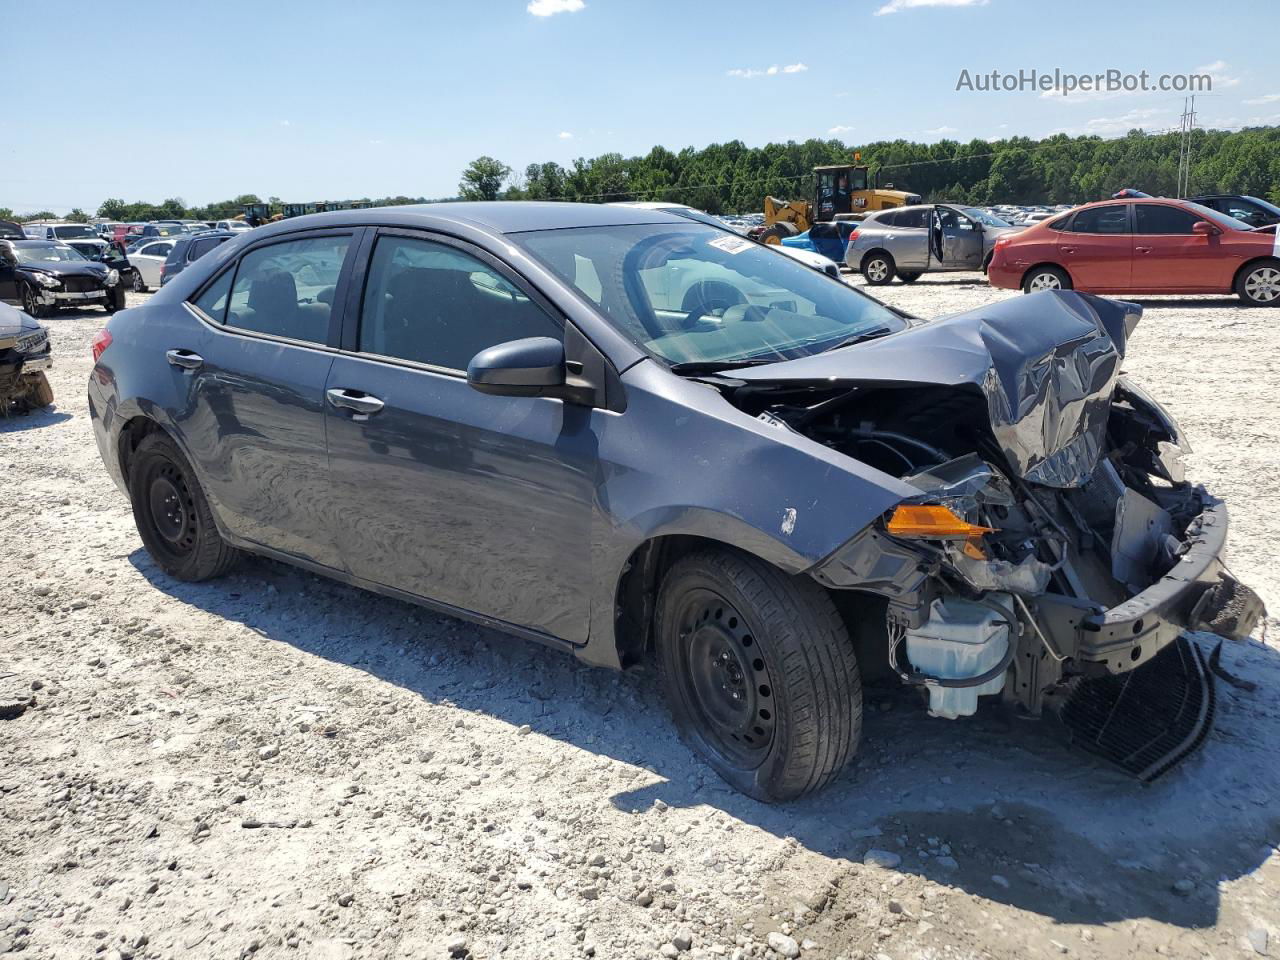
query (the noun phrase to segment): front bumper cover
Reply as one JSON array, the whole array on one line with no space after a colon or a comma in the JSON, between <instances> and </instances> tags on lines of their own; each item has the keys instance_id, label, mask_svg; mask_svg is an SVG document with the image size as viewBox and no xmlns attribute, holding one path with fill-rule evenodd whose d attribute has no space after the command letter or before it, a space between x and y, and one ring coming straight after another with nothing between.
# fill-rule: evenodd
<instances>
[{"instance_id":1,"label":"front bumper cover","mask_svg":"<svg viewBox=\"0 0 1280 960\"><path fill-rule=\"evenodd\" d=\"M1222 559L1228 527L1226 505L1205 495L1205 508L1188 526L1186 536L1188 547L1174 567L1152 585L1110 610L1069 598L1050 595L1037 598L1038 622L1059 652L1096 667L1094 672L1125 673L1148 661L1187 630L1207 630L1238 639L1249 635L1265 611L1256 594L1227 575ZM1221 615L1229 608L1230 616Z\"/></svg>"}]
</instances>

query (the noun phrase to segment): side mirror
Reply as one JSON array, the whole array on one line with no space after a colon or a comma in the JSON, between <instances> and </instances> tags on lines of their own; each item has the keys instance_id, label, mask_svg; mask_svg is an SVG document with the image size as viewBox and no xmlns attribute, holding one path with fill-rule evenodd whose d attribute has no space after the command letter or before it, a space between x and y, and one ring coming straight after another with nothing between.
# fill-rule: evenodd
<instances>
[{"instance_id":1,"label":"side mirror","mask_svg":"<svg viewBox=\"0 0 1280 960\"><path fill-rule=\"evenodd\" d=\"M546 337L533 337L502 343L481 351L468 364L467 379L470 386L482 393L505 396L536 396L565 385L567 374L565 350L562 342Z\"/></svg>"},{"instance_id":2,"label":"side mirror","mask_svg":"<svg viewBox=\"0 0 1280 960\"><path fill-rule=\"evenodd\" d=\"M1203 220L1199 220L1192 225L1192 233L1199 236L1213 236L1221 233L1215 225Z\"/></svg>"}]
</instances>

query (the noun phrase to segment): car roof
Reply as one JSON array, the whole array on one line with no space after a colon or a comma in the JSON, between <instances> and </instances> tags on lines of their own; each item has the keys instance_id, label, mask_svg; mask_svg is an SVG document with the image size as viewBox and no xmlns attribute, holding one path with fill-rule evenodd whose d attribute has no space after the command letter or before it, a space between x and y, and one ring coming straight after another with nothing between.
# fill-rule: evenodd
<instances>
[{"instance_id":1,"label":"car roof","mask_svg":"<svg viewBox=\"0 0 1280 960\"><path fill-rule=\"evenodd\" d=\"M532 231L581 227L668 223L689 224L686 219L658 210L600 204L537 201L479 201L395 206L317 213L279 221L256 228L266 236L300 229L375 224L411 226L416 224L428 229L450 222L465 224L491 233L504 234Z\"/></svg>"},{"instance_id":2,"label":"car roof","mask_svg":"<svg viewBox=\"0 0 1280 960\"><path fill-rule=\"evenodd\" d=\"M34 238L30 238L22 240L13 240L14 245L25 247L41 247L64 246L67 244L60 240L50 240Z\"/></svg>"}]
</instances>

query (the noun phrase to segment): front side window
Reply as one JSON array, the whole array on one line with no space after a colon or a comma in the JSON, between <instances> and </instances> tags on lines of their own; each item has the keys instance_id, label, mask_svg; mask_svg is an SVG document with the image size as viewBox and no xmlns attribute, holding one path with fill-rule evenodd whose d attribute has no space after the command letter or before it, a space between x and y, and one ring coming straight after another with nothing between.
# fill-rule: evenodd
<instances>
[{"instance_id":1,"label":"front side window","mask_svg":"<svg viewBox=\"0 0 1280 960\"><path fill-rule=\"evenodd\" d=\"M378 239L370 266L362 309L359 336L359 351L463 371L477 353L493 345L529 337L562 338L562 326L499 273L477 258L448 245L415 238L387 236Z\"/></svg>"},{"instance_id":2,"label":"front side window","mask_svg":"<svg viewBox=\"0 0 1280 960\"><path fill-rule=\"evenodd\" d=\"M1078 211L1069 229L1072 233L1095 234L1129 234L1127 204L1120 204L1111 206L1097 207Z\"/></svg>"},{"instance_id":3,"label":"front side window","mask_svg":"<svg viewBox=\"0 0 1280 960\"><path fill-rule=\"evenodd\" d=\"M1146 235L1191 235L1193 226L1200 218L1184 210L1175 207L1158 204L1137 204L1135 212L1136 233Z\"/></svg>"},{"instance_id":4,"label":"front side window","mask_svg":"<svg viewBox=\"0 0 1280 960\"><path fill-rule=\"evenodd\" d=\"M226 323L240 329L314 343L323 343L327 340L331 310L337 283L351 240L350 236L323 236L276 243L250 251L240 261L230 299Z\"/></svg>"},{"instance_id":5,"label":"front side window","mask_svg":"<svg viewBox=\"0 0 1280 960\"><path fill-rule=\"evenodd\" d=\"M900 330L905 325L898 315L852 288L747 239L692 223L682 227L663 224L604 226L524 232L507 235L598 307L601 314L646 351L670 364L768 362L816 354L863 335Z\"/></svg>"},{"instance_id":6,"label":"front side window","mask_svg":"<svg viewBox=\"0 0 1280 960\"><path fill-rule=\"evenodd\" d=\"M209 238L203 238L193 241L190 246L187 257L188 262L195 261L218 246L230 238L224 237L213 237Z\"/></svg>"}]
</instances>

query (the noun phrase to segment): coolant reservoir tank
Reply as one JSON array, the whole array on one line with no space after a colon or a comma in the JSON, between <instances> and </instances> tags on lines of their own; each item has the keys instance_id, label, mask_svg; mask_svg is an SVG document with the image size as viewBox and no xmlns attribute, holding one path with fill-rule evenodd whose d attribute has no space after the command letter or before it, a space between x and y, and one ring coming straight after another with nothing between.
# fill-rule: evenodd
<instances>
[{"instance_id":1,"label":"coolant reservoir tank","mask_svg":"<svg viewBox=\"0 0 1280 960\"><path fill-rule=\"evenodd\" d=\"M931 606L929 620L906 634L907 655L918 672L941 678L954 679L977 677L997 666L1005 655L1010 641L1009 617L988 606L955 597L935 600ZM929 687L929 715L953 719L975 713L979 696L999 694L1003 688L1006 676L1002 674L978 687ZM992 601L1007 609L1013 609L1010 598L1002 594L991 594Z\"/></svg>"}]
</instances>

